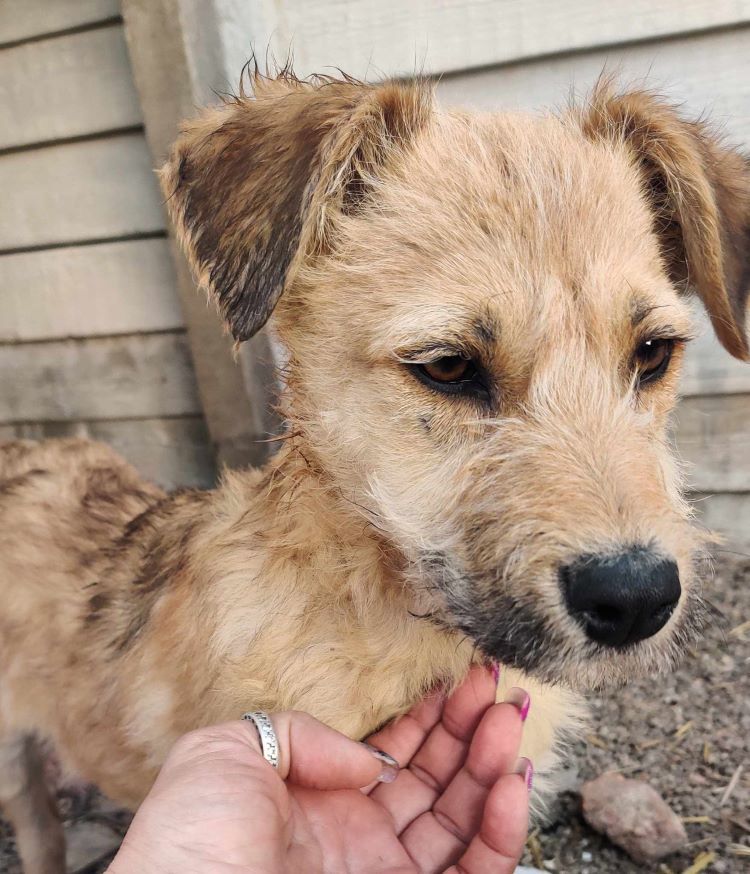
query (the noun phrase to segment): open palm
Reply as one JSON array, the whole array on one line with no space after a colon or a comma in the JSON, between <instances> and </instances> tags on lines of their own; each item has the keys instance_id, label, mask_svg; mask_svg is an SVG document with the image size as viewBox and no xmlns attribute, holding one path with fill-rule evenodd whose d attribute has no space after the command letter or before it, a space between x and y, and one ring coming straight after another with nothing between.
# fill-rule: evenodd
<instances>
[{"instance_id":1,"label":"open palm","mask_svg":"<svg viewBox=\"0 0 750 874\"><path fill-rule=\"evenodd\" d=\"M123 847L110 869L111 874L190 872L261 874L331 872L353 874L457 871L468 874L513 872L527 832L528 794L524 778L514 772L522 728L520 711L513 704L494 704L495 685L489 671L476 667L452 697L431 696L407 715L369 739L371 743L397 759L403 766L394 782L375 782L383 764L366 749L303 714L275 714L273 718L283 756L279 774L260 757L251 726L235 723L195 732L179 742L135 819Z\"/></svg>"}]
</instances>

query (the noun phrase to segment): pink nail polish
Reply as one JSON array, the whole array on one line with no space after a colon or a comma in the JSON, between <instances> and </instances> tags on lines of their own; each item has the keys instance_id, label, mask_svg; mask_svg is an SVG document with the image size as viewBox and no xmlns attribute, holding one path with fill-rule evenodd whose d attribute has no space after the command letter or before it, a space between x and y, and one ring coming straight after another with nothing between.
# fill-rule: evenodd
<instances>
[{"instance_id":1,"label":"pink nail polish","mask_svg":"<svg viewBox=\"0 0 750 874\"><path fill-rule=\"evenodd\" d=\"M499 682L500 674L500 663L493 661L491 664L491 670L492 676L496 686Z\"/></svg>"},{"instance_id":2,"label":"pink nail polish","mask_svg":"<svg viewBox=\"0 0 750 874\"><path fill-rule=\"evenodd\" d=\"M523 777L528 791L532 791L534 770L531 760L525 757L521 757L518 761L515 768L515 772Z\"/></svg>"},{"instance_id":3,"label":"pink nail polish","mask_svg":"<svg viewBox=\"0 0 750 874\"><path fill-rule=\"evenodd\" d=\"M505 702L513 705L518 709L522 721L525 721L529 712L531 701L529 694L524 690L519 687L513 687L506 692Z\"/></svg>"},{"instance_id":4,"label":"pink nail polish","mask_svg":"<svg viewBox=\"0 0 750 874\"><path fill-rule=\"evenodd\" d=\"M374 757L380 761L382 766L380 775L377 778L379 782L388 783L395 781L398 776L400 767L397 761L393 757L381 750L366 743L362 743Z\"/></svg>"}]
</instances>

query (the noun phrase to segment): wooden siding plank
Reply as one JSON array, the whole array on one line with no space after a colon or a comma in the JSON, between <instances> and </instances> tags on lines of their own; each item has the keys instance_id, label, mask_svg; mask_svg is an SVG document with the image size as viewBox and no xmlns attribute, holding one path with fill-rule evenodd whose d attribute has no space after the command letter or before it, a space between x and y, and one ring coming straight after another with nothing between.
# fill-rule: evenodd
<instances>
[{"instance_id":1,"label":"wooden siding plank","mask_svg":"<svg viewBox=\"0 0 750 874\"><path fill-rule=\"evenodd\" d=\"M183 328L183 319L175 287L174 272L167 239L149 239L56 249L0 256L0 342L42 340L167 330Z\"/></svg>"},{"instance_id":2,"label":"wooden siding plank","mask_svg":"<svg viewBox=\"0 0 750 874\"><path fill-rule=\"evenodd\" d=\"M686 398L679 403L675 417L676 427L676 444L680 455L688 464L688 484L693 491L708 492L750 492L750 394Z\"/></svg>"},{"instance_id":3,"label":"wooden siding plank","mask_svg":"<svg viewBox=\"0 0 750 874\"><path fill-rule=\"evenodd\" d=\"M65 144L0 156L0 189L3 199L3 208L0 212L0 250L102 239L162 231L165 225L160 196L152 170L152 163L143 134L128 134L109 138Z\"/></svg>"},{"instance_id":4,"label":"wooden siding plank","mask_svg":"<svg viewBox=\"0 0 750 874\"><path fill-rule=\"evenodd\" d=\"M0 422L157 417L197 414L201 411L187 341L183 333L170 333L0 346Z\"/></svg>"},{"instance_id":5,"label":"wooden siding plank","mask_svg":"<svg viewBox=\"0 0 750 874\"><path fill-rule=\"evenodd\" d=\"M40 439L74 436L106 442L138 469L144 477L168 489L180 487L210 488L216 480L213 453L203 417L186 417L173 419L158 418L137 420L87 421L0 425L0 441L16 439Z\"/></svg>"},{"instance_id":6,"label":"wooden siding plank","mask_svg":"<svg viewBox=\"0 0 750 874\"><path fill-rule=\"evenodd\" d=\"M750 364L734 359L723 349L715 338L706 317L701 314L700 321L702 328L701 333L690 345L687 352L680 387L681 393L685 396L720 394L734 394L750 392Z\"/></svg>"},{"instance_id":7,"label":"wooden siding plank","mask_svg":"<svg viewBox=\"0 0 750 874\"><path fill-rule=\"evenodd\" d=\"M378 78L384 74L439 73L606 45L619 44L740 23L750 19L749 0L671 0L655 3L650 0L633 0L627 3L603 3L598 0L572 0L557 4L542 0L417 0L407 2L372 0L290 0L257 0L224 10L217 22L224 47L225 67L233 78L250 55L251 39L256 47L269 46L277 58L285 59L292 50L297 72L305 75L338 67L355 76Z\"/></svg>"},{"instance_id":8,"label":"wooden siding plank","mask_svg":"<svg viewBox=\"0 0 750 874\"><path fill-rule=\"evenodd\" d=\"M210 88L223 85L222 59L214 21L215 7L200 0L123 0L122 9L131 61L145 119L146 133L155 164L160 162L177 134L179 123L187 116L194 114L196 106L216 99ZM275 395L275 376L271 364L273 356L264 330L242 346L239 356L242 368L233 354L231 338L227 335L214 308L206 306L203 292L198 293L186 261L174 245L173 254L182 306L204 413L220 465L241 467L262 462L269 453L269 444L261 441L278 426L271 406Z\"/></svg>"},{"instance_id":9,"label":"wooden siding plank","mask_svg":"<svg viewBox=\"0 0 750 874\"><path fill-rule=\"evenodd\" d=\"M713 551L719 554L723 551L731 552L735 550L750 553L750 493L743 494L697 494L691 495L699 521L708 528L723 535L726 543L712 548Z\"/></svg>"},{"instance_id":10,"label":"wooden siding plank","mask_svg":"<svg viewBox=\"0 0 750 874\"><path fill-rule=\"evenodd\" d=\"M460 74L443 78L437 86L438 95L442 103L491 110L555 108L564 107L572 88L579 94L586 94L604 68L611 69L622 83L646 84L680 103L684 112L698 115L706 112L736 142L750 142L750 77L745 75L750 51L750 27L739 27L733 30L687 36L666 41L598 50L585 53L514 64L498 68Z\"/></svg>"},{"instance_id":11,"label":"wooden siding plank","mask_svg":"<svg viewBox=\"0 0 750 874\"><path fill-rule=\"evenodd\" d=\"M4 0L0 5L0 45L6 43L92 24L117 16L119 12L120 0L51 0Z\"/></svg>"},{"instance_id":12,"label":"wooden siding plank","mask_svg":"<svg viewBox=\"0 0 750 874\"><path fill-rule=\"evenodd\" d=\"M0 149L137 126L142 120L137 94L131 75L122 24L26 44L0 51Z\"/></svg>"}]
</instances>

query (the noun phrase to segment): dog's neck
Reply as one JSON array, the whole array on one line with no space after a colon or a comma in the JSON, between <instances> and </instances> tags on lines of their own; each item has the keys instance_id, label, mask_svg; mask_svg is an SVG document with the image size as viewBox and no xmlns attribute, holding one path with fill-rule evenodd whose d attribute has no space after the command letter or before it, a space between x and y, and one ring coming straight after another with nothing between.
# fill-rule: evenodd
<instances>
[{"instance_id":1,"label":"dog's neck","mask_svg":"<svg viewBox=\"0 0 750 874\"><path fill-rule=\"evenodd\" d=\"M266 550L287 552L294 548L293 560L300 566L319 565L316 577L322 590L353 583L348 574L342 574L342 567L366 566L373 594L382 587L403 591L408 562L378 525L378 516L347 494L319 463L308 447L301 447L292 437L263 468L259 478L253 477L255 500L265 523L270 529ZM222 488L233 488L228 479ZM334 557L340 560L332 564L328 560ZM320 566L321 555L326 557Z\"/></svg>"},{"instance_id":2,"label":"dog's neck","mask_svg":"<svg viewBox=\"0 0 750 874\"><path fill-rule=\"evenodd\" d=\"M190 664L211 654L203 690L196 686L193 706L204 709L203 722L231 717L249 706L270 709L302 708L359 736L410 706L437 682L452 684L463 676L472 658L472 646L460 636L425 617L419 591L406 580L406 561L351 501L290 443L261 470L229 472L217 490L200 497L190 518L176 514L162 529L160 553L169 555L171 542L183 545L180 569L152 616L154 649L157 641L177 642L181 629L193 627L191 639L178 641L181 652L158 653L144 640L150 661L168 665ZM195 528L188 541L183 534L191 525Z\"/></svg>"}]
</instances>

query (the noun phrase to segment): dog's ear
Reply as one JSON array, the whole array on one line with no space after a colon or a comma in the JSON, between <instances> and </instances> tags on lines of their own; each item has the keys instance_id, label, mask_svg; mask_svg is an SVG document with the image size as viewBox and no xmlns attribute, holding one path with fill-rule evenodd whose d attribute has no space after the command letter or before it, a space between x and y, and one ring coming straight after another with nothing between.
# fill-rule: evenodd
<instances>
[{"instance_id":1,"label":"dog's ear","mask_svg":"<svg viewBox=\"0 0 750 874\"><path fill-rule=\"evenodd\" d=\"M373 87L347 79L318 78L302 82L286 71L273 80L255 74L252 94L232 99L185 124L160 177L167 205L179 238L200 283L215 300L236 341L248 339L264 325L305 257L325 249L332 211L359 209L378 173L397 150L404 147L428 119L432 94L425 85L388 83Z\"/></svg>"},{"instance_id":2,"label":"dog's ear","mask_svg":"<svg viewBox=\"0 0 750 874\"><path fill-rule=\"evenodd\" d=\"M634 154L643 175L645 190L653 205L655 227L660 238L663 257L674 282L692 288L701 298L721 342L732 355L743 360L750 359L747 319L748 297L750 290L750 163L746 157L722 144L703 123L683 120L672 106L644 90L615 95L607 81L598 86L582 116L583 131L591 138L604 138L624 143Z\"/></svg>"}]
</instances>

